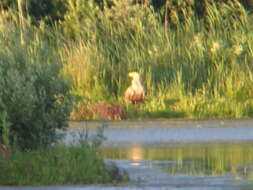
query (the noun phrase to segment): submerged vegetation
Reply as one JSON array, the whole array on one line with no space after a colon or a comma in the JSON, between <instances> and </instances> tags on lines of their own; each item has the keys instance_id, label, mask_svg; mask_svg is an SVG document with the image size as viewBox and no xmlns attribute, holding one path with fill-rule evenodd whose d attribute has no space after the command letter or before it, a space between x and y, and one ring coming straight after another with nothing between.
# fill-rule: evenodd
<instances>
[{"instance_id":1,"label":"submerged vegetation","mask_svg":"<svg viewBox=\"0 0 253 190\"><path fill-rule=\"evenodd\" d=\"M253 115L253 95L252 91L253 83L252 73L253 69L253 31L252 16L237 0L223 1L210 0L206 1L124 1L116 0L106 1L80 0L56 1L52 8L58 3L63 6L54 14L47 9L44 15L35 15L30 9L33 5L31 0L24 10L25 23L20 26L20 15L16 14L15 9L2 9L0 18L1 22L0 31L2 36L13 22L17 27L10 30L23 34L25 40L29 36L30 43L34 44L49 41L44 48L55 52L46 54L39 53L48 58L53 62L57 56L64 64L60 72L65 78L72 76L73 82L72 93L79 97L71 114L70 119L78 120L83 119L98 119L101 115L110 119L164 117L204 118L231 117L249 117ZM146 92L145 102L138 105L124 104L122 96L128 85L127 72L136 71L141 73ZM35 55L31 54L28 59L38 59ZM13 50L14 55L18 54L19 50ZM9 39L1 38L8 44ZM9 1L5 1L5 7L7 7ZM16 36L13 41L20 40ZM39 8L38 13L44 10Z\"/></svg>"}]
</instances>

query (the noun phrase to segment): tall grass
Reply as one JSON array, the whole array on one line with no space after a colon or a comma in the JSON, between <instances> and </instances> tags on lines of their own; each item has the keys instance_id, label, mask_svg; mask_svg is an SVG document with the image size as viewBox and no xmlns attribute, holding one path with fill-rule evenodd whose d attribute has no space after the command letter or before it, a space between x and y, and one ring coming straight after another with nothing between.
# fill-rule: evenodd
<instances>
[{"instance_id":1,"label":"tall grass","mask_svg":"<svg viewBox=\"0 0 253 190\"><path fill-rule=\"evenodd\" d=\"M106 124L102 122L102 126L97 128L97 132L94 136L89 136L86 130L79 133L79 143L70 143L67 145L61 141L63 136L58 134L60 140L46 148L41 146L35 150L24 151L13 147L8 151L7 156L3 157L0 154L0 185L58 185L91 184L120 183L128 181L128 175L125 171L120 169L112 162L105 164L102 158L98 153L101 145L105 138L103 133L106 126Z\"/></svg>"},{"instance_id":2,"label":"tall grass","mask_svg":"<svg viewBox=\"0 0 253 190\"><path fill-rule=\"evenodd\" d=\"M51 40L56 42L57 51L61 58L66 63L62 73L72 75L74 84L73 92L81 98L75 110L71 115L71 119L95 119L97 114L92 111L92 105L97 102L105 102L109 104L117 102L125 111L125 118L166 117L183 117L192 118L215 117L249 117L253 115L252 87L253 41L252 22L247 13L240 4L222 4L223 6L211 3L207 4L205 15L201 16L197 14L184 15L184 20L177 19L181 15L177 12L173 12L172 18L166 25L163 18L148 4L133 4L128 1L115 1L112 7L99 8L91 1L85 2L68 0L68 8L64 20L57 24L54 30L50 30ZM144 103L134 106L123 103L122 95L129 83L126 74L131 71L137 71L141 73L146 90L146 98Z\"/></svg>"},{"instance_id":3,"label":"tall grass","mask_svg":"<svg viewBox=\"0 0 253 190\"><path fill-rule=\"evenodd\" d=\"M127 117L186 117L190 118L211 117L249 117L253 114L252 89L252 74L253 54L252 50L253 38L252 27L247 14L241 6L238 18L231 16L235 9L232 5L225 7L222 12L214 3L207 6L207 14L202 19L193 14L184 22L178 22L176 28L168 26L166 30L156 14L148 5L130 5L127 1L121 2L117 1L113 9L106 9L102 12L93 7L94 12L90 13L80 24L81 28L77 42L68 43L60 51L63 59L68 63L65 68L65 73L71 73L75 82L75 93L81 96L83 104L78 109L89 109L89 105L97 101L116 102L122 102L122 95L128 84L127 77L127 71L140 71L146 88L147 95L145 102L138 106L125 105ZM76 111L72 118L85 118Z\"/></svg>"},{"instance_id":4,"label":"tall grass","mask_svg":"<svg viewBox=\"0 0 253 190\"><path fill-rule=\"evenodd\" d=\"M86 184L91 184L119 182L121 181L127 180L127 175L123 176L116 167L109 167L105 165L102 159L98 157L95 150L88 146L74 146L58 145L52 148L27 152L13 151L6 160L0 159L0 167L1 171L0 176L0 185L41 185Z\"/></svg>"}]
</instances>

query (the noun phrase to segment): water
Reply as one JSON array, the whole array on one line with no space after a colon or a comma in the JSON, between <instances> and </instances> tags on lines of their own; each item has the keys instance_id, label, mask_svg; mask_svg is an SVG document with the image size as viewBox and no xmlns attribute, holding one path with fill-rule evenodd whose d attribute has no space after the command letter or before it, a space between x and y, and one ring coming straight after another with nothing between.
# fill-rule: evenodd
<instances>
[{"instance_id":1,"label":"water","mask_svg":"<svg viewBox=\"0 0 253 190\"><path fill-rule=\"evenodd\" d=\"M131 186L172 189L200 189L204 190L215 189L233 189L248 190L253 189L253 120L248 119L242 120L234 120L165 120L149 121L107 122L109 128L105 128L104 135L107 139L103 144L101 151L102 156L107 159L106 162L112 161L122 168L129 172L131 180ZM70 131L65 141L77 141L76 136L77 130ZM88 133L92 136L96 133L96 129L90 129ZM99 126L99 123L92 123L90 127ZM74 123L75 127L81 127L80 123ZM83 122L83 126L87 126Z\"/></svg>"},{"instance_id":2,"label":"water","mask_svg":"<svg viewBox=\"0 0 253 190\"><path fill-rule=\"evenodd\" d=\"M104 129L104 136L106 137L105 146L127 146L138 143L139 144L148 145L148 144L152 146L156 144L160 146L163 144L173 143L194 142L215 142L219 141L223 142L244 141L253 141L253 120L246 119L244 120L234 120L168 120L146 121L108 122L110 121L105 122L105 125L110 126ZM66 142L75 142L79 140L78 136L82 133L85 133L85 128L89 127L88 134L91 136L95 134L97 130L96 127L102 126L101 122L92 122L87 124L84 122L73 122L70 124L76 128L76 129L69 130L65 139Z\"/></svg>"},{"instance_id":3,"label":"water","mask_svg":"<svg viewBox=\"0 0 253 190\"><path fill-rule=\"evenodd\" d=\"M115 161L129 172L132 180L137 184L144 186L166 187L169 189L185 187L195 189L202 188L202 190L211 189L253 189L253 142L218 142L206 142L204 143L184 143L165 146L164 144L161 146L138 146L140 145L125 147L105 147L101 150L104 157L109 158Z\"/></svg>"},{"instance_id":4,"label":"water","mask_svg":"<svg viewBox=\"0 0 253 190\"><path fill-rule=\"evenodd\" d=\"M167 120L145 121L107 122L105 123L108 127L104 129L104 135L106 139L103 143L99 153L105 158L106 163L114 162L122 169L126 170L129 174L130 182L119 186L107 185L73 186L55 187L0 187L0 189L6 190L13 189L64 189L71 190L88 189L97 190L104 189L108 190L121 189L127 190L140 189L154 190L158 189L179 190L253 190L253 120L248 119L244 120ZM78 142L81 136L85 136L87 132L85 129L89 127L88 134L91 137L96 134L96 126L101 126L101 122L71 122L72 129L65 132L66 136L64 140L65 143Z\"/></svg>"}]
</instances>

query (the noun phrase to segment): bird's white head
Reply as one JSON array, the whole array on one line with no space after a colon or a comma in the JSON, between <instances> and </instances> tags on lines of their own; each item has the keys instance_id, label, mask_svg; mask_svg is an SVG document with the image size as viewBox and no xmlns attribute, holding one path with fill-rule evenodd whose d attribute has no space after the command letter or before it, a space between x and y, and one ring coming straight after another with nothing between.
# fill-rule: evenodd
<instances>
[{"instance_id":1,"label":"bird's white head","mask_svg":"<svg viewBox=\"0 0 253 190\"><path fill-rule=\"evenodd\" d=\"M130 72L129 71L128 76L134 80L140 80L140 74L137 72Z\"/></svg>"},{"instance_id":2,"label":"bird's white head","mask_svg":"<svg viewBox=\"0 0 253 190\"><path fill-rule=\"evenodd\" d=\"M131 82L132 86L138 87L138 88L142 87L141 82L141 77L139 73L137 72L130 72L129 74L128 72L128 76L133 80Z\"/></svg>"}]
</instances>

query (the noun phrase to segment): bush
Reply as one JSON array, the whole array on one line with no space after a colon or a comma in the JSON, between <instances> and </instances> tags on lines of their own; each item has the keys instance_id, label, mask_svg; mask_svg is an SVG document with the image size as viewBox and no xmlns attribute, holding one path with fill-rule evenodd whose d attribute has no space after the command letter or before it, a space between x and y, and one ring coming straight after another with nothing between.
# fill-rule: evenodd
<instances>
[{"instance_id":1,"label":"bush","mask_svg":"<svg viewBox=\"0 0 253 190\"><path fill-rule=\"evenodd\" d=\"M38 21L43 20L49 23L56 21L62 20L66 10L66 5L65 0L45 0L41 1L35 0L21 0L22 5L25 13L25 15L29 15L35 22ZM0 12L2 8L3 9L8 9L12 8L16 10L17 10L17 0L1 0L0 5Z\"/></svg>"},{"instance_id":2,"label":"bush","mask_svg":"<svg viewBox=\"0 0 253 190\"><path fill-rule=\"evenodd\" d=\"M55 135L55 129L66 127L69 113L72 108L73 97L70 92L71 85L61 76L60 71L63 64L57 56L53 47L47 40L42 38L39 34L33 31L33 36L28 32L24 33L24 43L19 39L20 35L17 28L14 27L7 30L7 29L0 31L0 117L0 142L7 138L11 146L16 146L22 149L32 149L49 145L56 140ZM6 144L7 142L2 142Z\"/></svg>"},{"instance_id":3,"label":"bush","mask_svg":"<svg viewBox=\"0 0 253 190\"><path fill-rule=\"evenodd\" d=\"M176 24L178 21L187 22L187 19L195 13L201 15L201 17L207 14L207 10L208 4L217 4L217 7L220 7L219 11L228 13L233 15L233 17L238 17L240 14L241 8L237 6L239 2L243 4L246 9L252 11L253 4L251 0L183 0L129 0L125 1L117 0L61 0L45 0L41 1L35 0L22 0L25 15L30 16L33 20L35 22L42 20L46 21L48 23L53 23L56 21L70 20L73 22L70 26L70 30L74 30L75 25L77 25L80 20L89 17L89 14L93 12L97 9L97 5L103 10L107 8L115 8L117 4L128 4L130 3L133 7L137 4L150 4L156 11L161 13L163 21L168 21L169 23ZM17 9L17 0L0 0L0 9L7 9L12 8ZM121 10L119 9L115 11L121 12ZM82 24L87 25L85 22Z\"/></svg>"}]
</instances>

